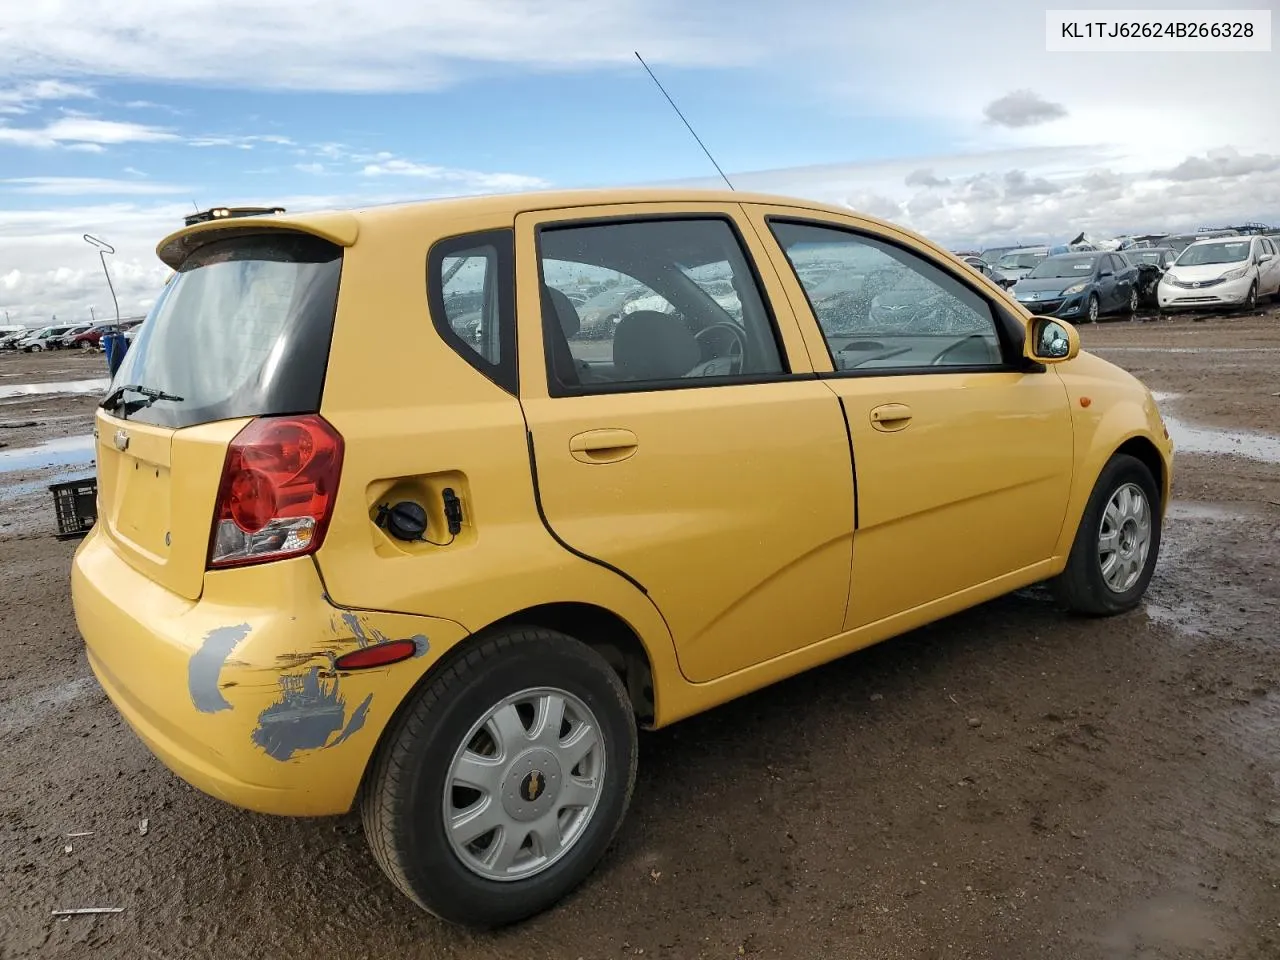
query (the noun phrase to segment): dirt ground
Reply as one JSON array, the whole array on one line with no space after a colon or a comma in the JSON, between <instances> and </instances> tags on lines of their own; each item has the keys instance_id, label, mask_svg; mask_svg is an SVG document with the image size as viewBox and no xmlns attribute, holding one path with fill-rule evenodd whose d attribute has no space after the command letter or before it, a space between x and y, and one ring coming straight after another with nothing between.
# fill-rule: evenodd
<instances>
[{"instance_id":1,"label":"dirt ground","mask_svg":"<svg viewBox=\"0 0 1280 960\"><path fill-rule=\"evenodd\" d=\"M1183 429L1164 547L1145 607L1115 620L1093 621L1061 616L1040 589L1024 591L858 654L642 739L640 777L632 811L610 855L584 887L560 907L519 927L486 936L460 932L417 912L377 871L353 816L303 822L244 813L199 794L165 771L119 719L89 673L69 605L67 574L75 543L56 541L46 484L75 463L0 473L0 958L495 958L734 957L1052 960L1280 957L1280 466L1276 440L1230 431L1280 432L1280 310L1265 316L1108 323L1082 331L1085 347L1143 376ZM101 377L102 356L0 356L0 471L7 451L86 433L94 399L43 395L3 399L5 385ZM122 906L120 914L57 920L51 909Z\"/></svg>"}]
</instances>

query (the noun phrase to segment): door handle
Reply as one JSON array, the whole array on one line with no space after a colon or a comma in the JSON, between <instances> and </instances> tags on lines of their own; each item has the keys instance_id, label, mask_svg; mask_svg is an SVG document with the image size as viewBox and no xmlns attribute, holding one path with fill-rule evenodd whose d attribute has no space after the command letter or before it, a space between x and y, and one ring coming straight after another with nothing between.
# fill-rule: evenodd
<instances>
[{"instance_id":1,"label":"door handle","mask_svg":"<svg viewBox=\"0 0 1280 960\"><path fill-rule=\"evenodd\" d=\"M572 456L581 462L592 464L614 463L625 460L634 455L638 448L638 439L634 433L625 429L596 429L577 434L570 439L569 448Z\"/></svg>"},{"instance_id":2,"label":"door handle","mask_svg":"<svg viewBox=\"0 0 1280 960\"><path fill-rule=\"evenodd\" d=\"M885 432L894 432L907 428L913 416L912 412L909 406L899 403L888 403L873 408L870 412L870 420L873 428Z\"/></svg>"}]
</instances>

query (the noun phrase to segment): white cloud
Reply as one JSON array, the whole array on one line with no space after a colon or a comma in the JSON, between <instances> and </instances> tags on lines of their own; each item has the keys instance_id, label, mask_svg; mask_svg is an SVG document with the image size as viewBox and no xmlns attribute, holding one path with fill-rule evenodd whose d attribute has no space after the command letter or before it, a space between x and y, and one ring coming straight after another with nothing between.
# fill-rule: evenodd
<instances>
[{"instance_id":1,"label":"white cloud","mask_svg":"<svg viewBox=\"0 0 1280 960\"><path fill-rule=\"evenodd\" d=\"M185 187L159 183L91 177L73 177L54 176L50 177L24 177L1 179L0 185L21 193L32 194L74 196L150 195L180 194L188 191Z\"/></svg>"},{"instance_id":2,"label":"white cloud","mask_svg":"<svg viewBox=\"0 0 1280 960\"><path fill-rule=\"evenodd\" d=\"M0 114L25 114L34 109L40 102L76 99L90 99L96 96L94 89L83 85L54 79L44 79L26 82L7 88L0 88Z\"/></svg>"},{"instance_id":3,"label":"white cloud","mask_svg":"<svg viewBox=\"0 0 1280 960\"><path fill-rule=\"evenodd\" d=\"M178 135L157 127L130 122L106 120L83 117L65 117L40 127L16 127L0 123L0 144L44 148L70 144L115 145L133 142L153 142L178 140Z\"/></svg>"},{"instance_id":4,"label":"white cloud","mask_svg":"<svg viewBox=\"0 0 1280 960\"><path fill-rule=\"evenodd\" d=\"M419 90L436 88L458 77L465 61L570 68L609 64L634 66L633 50L640 49L652 63L736 65L761 56L768 49L764 33L729 29L722 10L670 0L550 0L536 5L509 0L423 0L417 4L358 3L353 0L316 0L312 3L263 5L255 0L171 0L160 17L149 0L120 0L105 6L84 1L53 4L30 3L7 9L0 31L0 46L7 51L0 73L15 76L78 74L118 78L210 82L220 85L329 90ZM269 38L270 56L261 56L264 38Z\"/></svg>"},{"instance_id":5,"label":"white cloud","mask_svg":"<svg viewBox=\"0 0 1280 960\"><path fill-rule=\"evenodd\" d=\"M1209 152L1205 157L1189 157L1171 169L1160 174L1165 178L1176 181L1190 181L1243 176L1253 173L1269 173L1280 169L1280 155L1260 155L1246 156L1229 147Z\"/></svg>"},{"instance_id":6,"label":"white cloud","mask_svg":"<svg viewBox=\"0 0 1280 960\"><path fill-rule=\"evenodd\" d=\"M257 144L262 143L276 145L293 146L293 141L289 138L281 135L263 134L253 135L204 135L192 137L187 141L189 145L197 147L233 147L241 149L251 149Z\"/></svg>"},{"instance_id":7,"label":"white cloud","mask_svg":"<svg viewBox=\"0 0 1280 960\"><path fill-rule=\"evenodd\" d=\"M324 164L316 162L310 163L300 163L295 165L295 170L312 175L322 175L326 172L326 168Z\"/></svg>"},{"instance_id":8,"label":"white cloud","mask_svg":"<svg viewBox=\"0 0 1280 960\"><path fill-rule=\"evenodd\" d=\"M362 175L368 177L396 176L417 178L456 186L464 192L498 192L540 189L549 186L548 181L527 175L508 173L491 173L445 167L418 163L386 154L378 154L376 162L368 163L361 170Z\"/></svg>"},{"instance_id":9,"label":"white cloud","mask_svg":"<svg viewBox=\"0 0 1280 960\"><path fill-rule=\"evenodd\" d=\"M900 224L951 245L1071 238L1081 230L1102 237L1133 231L1185 230L1208 224L1237 224L1248 221L1280 222L1280 155L1241 156L1227 149L1186 158L1173 169L1188 172L1180 182L1173 182L1165 169L1113 169L1115 155L1089 148L1055 151L1033 148L946 157L910 158L898 161L808 167L730 174L738 190L777 193L844 205ZM713 188L721 185L709 177L682 183ZM1207 168L1213 178L1195 179L1190 174Z\"/></svg>"}]
</instances>

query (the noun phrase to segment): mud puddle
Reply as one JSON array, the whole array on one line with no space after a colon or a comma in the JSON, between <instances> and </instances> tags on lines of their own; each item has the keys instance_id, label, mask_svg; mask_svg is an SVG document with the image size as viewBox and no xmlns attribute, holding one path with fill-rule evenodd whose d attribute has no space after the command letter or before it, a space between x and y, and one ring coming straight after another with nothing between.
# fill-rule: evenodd
<instances>
[{"instance_id":1,"label":"mud puddle","mask_svg":"<svg viewBox=\"0 0 1280 960\"><path fill-rule=\"evenodd\" d=\"M1280 463L1280 435L1240 430L1231 430L1190 424L1166 412L1165 406L1183 397L1181 393L1152 391L1152 395L1161 409L1161 415L1175 446L1175 458L1178 453L1209 455L1231 455L1266 463Z\"/></svg>"},{"instance_id":2,"label":"mud puddle","mask_svg":"<svg viewBox=\"0 0 1280 960\"><path fill-rule=\"evenodd\" d=\"M105 393L110 383L109 378L95 378L91 379L54 381L37 383L9 384L0 385L0 399L51 394L86 394Z\"/></svg>"},{"instance_id":3,"label":"mud puddle","mask_svg":"<svg viewBox=\"0 0 1280 960\"><path fill-rule=\"evenodd\" d=\"M52 439L35 446L10 449L0 449L0 474L65 466L80 465L88 466L95 463L93 435L79 435L65 438Z\"/></svg>"}]
</instances>

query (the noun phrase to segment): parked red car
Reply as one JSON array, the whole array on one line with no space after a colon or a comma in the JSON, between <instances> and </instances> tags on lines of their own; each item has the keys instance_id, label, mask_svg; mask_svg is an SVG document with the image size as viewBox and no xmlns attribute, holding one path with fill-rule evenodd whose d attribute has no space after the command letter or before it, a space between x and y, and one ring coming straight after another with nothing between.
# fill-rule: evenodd
<instances>
[{"instance_id":1,"label":"parked red car","mask_svg":"<svg viewBox=\"0 0 1280 960\"><path fill-rule=\"evenodd\" d=\"M114 329L117 325L112 321L98 324L68 340L66 344L69 348L90 349L100 349L102 335ZM118 329L122 332L127 331L141 322L141 318L120 321Z\"/></svg>"}]
</instances>

